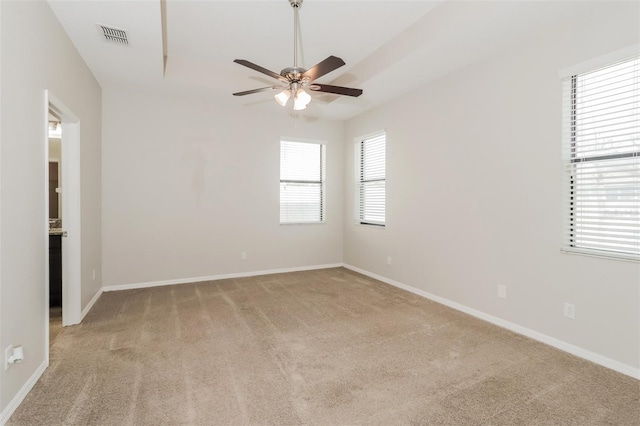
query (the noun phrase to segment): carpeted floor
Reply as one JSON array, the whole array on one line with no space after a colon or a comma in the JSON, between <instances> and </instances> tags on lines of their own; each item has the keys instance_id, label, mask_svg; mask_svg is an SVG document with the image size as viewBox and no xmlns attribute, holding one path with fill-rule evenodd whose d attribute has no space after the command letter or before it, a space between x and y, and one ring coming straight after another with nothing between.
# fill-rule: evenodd
<instances>
[{"instance_id":1,"label":"carpeted floor","mask_svg":"<svg viewBox=\"0 0 640 426\"><path fill-rule=\"evenodd\" d=\"M49 337L50 345L54 343L58 336L63 330L62 321L62 307L52 307L49 311Z\"/></svg>"},{"instance_id":2,"label":"carpeted floor","mask_svg":"<svg viewBox=\"0 0 640 426\"><path fill-rule=\"evenodd\" d=\"M81 325L65 328L51 346L51 365L9 421L9 425L243 425L374 425L481 425L629 425L640 424L640 382L403 291L342 268L108 293L104 293Z\"/></svg>"}]
</instances>

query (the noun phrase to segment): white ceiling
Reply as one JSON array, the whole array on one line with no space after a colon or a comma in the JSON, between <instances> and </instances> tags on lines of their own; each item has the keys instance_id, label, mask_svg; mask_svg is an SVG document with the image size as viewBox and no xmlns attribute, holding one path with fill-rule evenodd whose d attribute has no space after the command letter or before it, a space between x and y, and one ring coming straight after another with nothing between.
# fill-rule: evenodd
<instances>
[{"instance_id":1,"label":"white ceiling","mask_svg":"<svg viewBox=\"0 0 640 426\"><path fill-rule=\"evenodd\" d=\"M166 0L166 68L163 57L163 3L159 0L95 0L73 1L49 0L51 7L76 47L103 88L135 88L145 91L162 91L185 96L207 98L228 106L240 106L258 111L279 110L271 91L240 97L231 96L233 92L274 85L275 80L233 62L234 59L245 59L276 72L293 65L293 12L287 0L235 1L210 1ZM319 79L320 83L330 83L364 89L364 94L358 98L313 94L314 99L303 114L334 119L346 119L441 76L488 56L549 25L591 7L591 3L578 1L429 1L305 0L300 11L302 46L299 65L309 68L330 55L341 57L347 65ZM102 40L97 23L128 30L130 42L128 46L111 44Z\"/></svg>"}]
</instances>

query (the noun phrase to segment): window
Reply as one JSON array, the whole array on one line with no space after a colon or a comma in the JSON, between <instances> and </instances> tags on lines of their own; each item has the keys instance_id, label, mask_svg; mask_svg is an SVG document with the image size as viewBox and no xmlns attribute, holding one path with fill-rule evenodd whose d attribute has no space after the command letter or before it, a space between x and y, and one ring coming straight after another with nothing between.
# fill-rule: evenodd
<instances>
[{"instance_id":1,"label":"window","mask_svg":"<svg viewBox=\"0 0 640 426\"><path fill-rule=\"evenodd\" d=\"M385 226L386 192L386 136L384 132L372 136L364 138L356 143L356 148L358 161L357 172L358 194L357 221L361 224Z\"/></svg>"},{"instance_id":2,"label":"window","mask_svg":"<svg viewBox=\"0 0 640 426\"><path fill-rule=\"evenodd\" d=\"M593 71L572 76L564 80L563 106L564 114L564 157L566 173L565 191L567 203L565 208L566 220L564 250L619 258L640 259L640 58L634 58Z\"/></svg>"},{"instance_id":3,"label":"window","mask_svg":"<svg viewBox=\"0 0 640 426\"><path fill-rule=\"evenodd\" d=\"M325 206L325 146L318 143L307 143L282 140L281 144L280 155L280 224L303 223L323 223L325 218L324 210Z\"/></svg>"}]
</instances>

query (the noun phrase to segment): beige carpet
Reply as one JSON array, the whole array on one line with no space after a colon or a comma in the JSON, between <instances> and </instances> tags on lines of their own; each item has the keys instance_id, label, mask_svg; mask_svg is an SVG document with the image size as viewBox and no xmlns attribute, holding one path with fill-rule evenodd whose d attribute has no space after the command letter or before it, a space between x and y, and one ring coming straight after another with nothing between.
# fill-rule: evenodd
<instances>
[{"instance_id":1,"label":"beige carpet","mask_svg":"<svg viewBox=\"0 0 640 426\"><path fill-rule=\"evenodd\" d=\"M63 331L62 320L62 307L52 307L49 311L49 337L50 345L53 345L59 334Z\"/></svg>"},{"instance_id":2,"label":"beige carpet","mask_svg":"<svg viewBox=\"0 0 640 426\"><path fill-rule=\"evenodd\" d=\"M243 425L374 425L477 425L481 424L504 425L629 425L640 424L640 382L395 288L344 269L332 269L117 292L104 293L81 325L64 329L51 346L51 365L11 419L10 425Z\"/></svg>"}]
</instances>

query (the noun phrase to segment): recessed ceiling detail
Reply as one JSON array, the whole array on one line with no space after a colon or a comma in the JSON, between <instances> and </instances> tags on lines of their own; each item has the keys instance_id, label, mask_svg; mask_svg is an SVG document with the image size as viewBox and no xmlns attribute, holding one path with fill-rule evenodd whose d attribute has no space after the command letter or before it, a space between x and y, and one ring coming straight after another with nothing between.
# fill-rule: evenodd
<instances>
[{"instance_id":1,"label":"recessed ceiling detail","mask_svg":"<svg viewBox=\"0 0 640 426\"><path fill-rule=\"evenodd\" d=\"M304 17L299 29L304 45L299 48L298 67L308 69L330 55L346 59L347 64L315 81L309 81L309 94L315 98L305 111L306 116L342 120L350 118L506 49L516 46L556 25L562 25L577 14L611 13L612 1L512 1L398 0L318 1L303 2ZM46 0L102 88L162 93L211 102L227 109L251 105L252 111L273 111L273 101L257 96L229 97L230 87L236 89L281 85L269 76L233 62L234 58L248 58L267 69L278 70L285 65L291 65L291 5L283 0L257 1L222 0L209 1L156 0L152 1L72 1ZM319 93L313 84L326 81L329 85L363 88L367 96L353 97ZM128 29L136 30L132 40ZM104 31L102 27L119 31Z\"/></svg>"},{"instance_id":2,"label":"recessed ceiling detail","mask_svg":"<svg viewBox=\"0 0 640 426\"><path fill-rule=\"evenodd\" d=\"M128 45L129 43L127 34L126 30L116 28L100 24L97 24L102 36L106 42L123 45Z\"/></svg>"}]
</instances>

